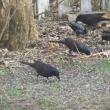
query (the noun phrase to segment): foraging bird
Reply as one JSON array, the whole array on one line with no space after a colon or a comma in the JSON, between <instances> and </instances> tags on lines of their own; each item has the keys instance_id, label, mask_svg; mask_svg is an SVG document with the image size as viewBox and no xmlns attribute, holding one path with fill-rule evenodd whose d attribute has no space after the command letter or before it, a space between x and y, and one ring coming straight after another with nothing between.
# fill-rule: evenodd
<instances>
[{"instance_id":1,"label":"foraging bird","mask_svg":"<svg viewBox=\"0 0 110 110\"><path fill-rule=\"evenodd\" d=\"M106 15L109 13L95 13L93 14L79 14L76 19L76 22L80 21L84 23L89 26L94 26L92 27L96 26L97 23L101 21L103 21L110 20L110 15Z\"/></svg>"},{"instance_id":2,"label":"foraging bird","mask_svg":"<svg viewBox=\"0 0 110 110\"><path fill-rule=\"evenodd\" d=\"M84 54L89 55L91 54L91 48L86 46L86 45L76 40L74 40L70 38L65 38L64 40L60 41L51 41L49 42L60 43L65 44L69 49L70 54L72 52L70 51L78 52L78 51L82 53L86 53Z\"/></svg>"},{"instance_id":3,"label":"foraging bird","mask_svg":"<svg viewBox=\"0 0 110 110\"><path fill-rule=\"evenodd\" d=\"M48 80L48 77L56 76L59 81L60 79L59 72L56 68L51 66L51 65L43 63L44 62L38 61L34 61L34 63L30 63L22 61L20 62L27 65L28 65L32 67L36 70L38 74L37 75L37 79L39 75L47 78Z\"/></svg>"},{"instance_id":4,"label":"foraging bird","mask_svg":"<svg viewBox=\"0 0 110 110\"><path fill-rule=\"evenodd\" d=\"M110 41L110 31L103 31L101 36L102 40Z\"/></svg>"},{"instance_id":5,"label":"foraging bird","mask_svg":"<svg viewBox=\"0 0 110 110\"><path fill-rule=\"evenodd\" d=\"M77 35L82 34L86 34L87 32L86 28L81 24L73 22L70 22L68 23L70 27L74 30L74 33L75 31Z\"/></svg>"}]
</instances>

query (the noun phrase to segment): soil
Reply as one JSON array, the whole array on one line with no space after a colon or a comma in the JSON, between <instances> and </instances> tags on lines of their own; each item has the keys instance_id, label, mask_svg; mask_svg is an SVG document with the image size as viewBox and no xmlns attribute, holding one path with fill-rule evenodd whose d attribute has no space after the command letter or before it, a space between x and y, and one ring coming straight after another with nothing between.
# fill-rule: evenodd
<instances>
[{"instance_id":1,"label":"soil","mask_svg":"<svg viewBox=\"0 0 110 110\"><path fill-rule=\"evenodd\" d=\"M70 37L81 41L85 43L93 49L92 55L93 54L109 49L109 45L101 41L100 33L102 29L97 29L91 34L80 36L76 36L74 32L70 29L65 21L61 22L57 21L53 22L43 22L43 21L39 23L39 34L40 38L35 45L28 48L22 51L17 51L9 52L5 54L1 50L1 61L0 70L0 110L57 110L110 110L110 68L109 55L107 58L103 58L103 56L87 57L86 55L82 54L75 53L75 55L69 55L67 47L61 44L53 44L53 45L48 42L50 40L58 40L62 39L66 37ZM29 66L21 64L20 61L31 61L34 59L41 59L43 62L48 63L56 67L60 72L61 81L58 81L56 77L52 77L48 80L41 76L37 79L37 74L35 70Z\"/></svg>"}]
</instances>

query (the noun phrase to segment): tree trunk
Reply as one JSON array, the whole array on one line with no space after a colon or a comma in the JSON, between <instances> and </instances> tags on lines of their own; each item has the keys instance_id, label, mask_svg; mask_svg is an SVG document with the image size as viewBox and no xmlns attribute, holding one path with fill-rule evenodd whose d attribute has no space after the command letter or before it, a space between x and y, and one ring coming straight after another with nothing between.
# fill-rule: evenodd
<instances>
[{"instance_id":1,"label":"tree trunk","mask_svg":"<svg viewBox=\"0 0 110 110\"><path fill-rule=\"evenodd\" d=\"M103 10L106 11L110 11L110 0L104 0L102 1L103 5Z\"/></svg>"},{"instance_id":2,"label":"tree trunk","mask_svg":"<svg viewBox=\"0 0 110 110\"><path fill-rule=\"evenodd\" d=\"M1 3L0 10L0 15L2 22L2 24L0 21L0 25L2 25L0 29L0 38L1 42L4 41L5 41L4 44L9 50L14 50L23 49L29 44L34 43L37 39L37 34L38 36L36 29L37 31L36 25L36 21L35 23L34 17L32 5L32 1L30 0L0 0L0 5Z\"/></svg>"},{"instance_id":3,"label":"tree trunk","mask_svg":"<svg viewBox=\"0 0 110 110\"><path fill-rule=\"evenodd\" d=\"M104 0L92 0L92 10L95 11L101 11L102 9L102 1Z\"/></svg>"},{"instance_id":4,"label":"tree trunk","mask_svg":"<svg viewBox=\"0 0 110 110\"><path fill-rule=\"evenodd\" d=\"M49 10L49 0L37 0L37 4L39 17L39 20L42 20L40 19L45 17L45 11L48 10Z\"/></svg>"},{"instance_id":5,"label":"tree trunk","mask_svg":"<svg viewBox=\"0 0 110 110\"><path fill-rule=\"evenodd\" d=\"M61 18L63 16L61 15L68 13L72 10L70 6L70 0L66 0L62 1L63 0L58 0L58 4L59 2L58 7L58 13Z\"/></svg>"},{"instance_id":6,"label":"tree trunk","mask_svg":"<svg viewBox=\"0 0 110 110\"><path fill-rule=\"evenodd\" d=\"M81 0L81 12L91 12L92 10L91 0Z\"/></svg>"}]
</instances>

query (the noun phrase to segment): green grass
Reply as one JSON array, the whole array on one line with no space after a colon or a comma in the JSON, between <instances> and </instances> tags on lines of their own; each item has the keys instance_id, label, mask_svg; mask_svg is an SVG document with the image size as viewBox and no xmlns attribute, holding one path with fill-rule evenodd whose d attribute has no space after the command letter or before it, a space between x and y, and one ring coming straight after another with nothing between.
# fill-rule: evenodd
<instances>
[{"instance_id":1,"label":"green grass","mask_svg":"<svg viewBox=\"0 0 110 110\"><path fill-rule=\"evenodd\" d=\"M10 69L8 68L0 68L0 76L2 76L10 74Z\"/></svg>"},{"instance_id":2,"label":"green grass","mask_svg":"<svg viewBox=\"0 0 110 110\"><path fill-rule=\"evenodd\" d=\"M50 83L48 87L48 89L52 92L59 92L61 88L60 84L58 83L60 82L52 82L54 83Z\"/></svg>"},{"instance_id":3,"label":"green grass","mask_svg":"<svg viewBox=\"0 0 110 110\"><path fill-rule=\"evenodd\" d=\"M94 67L95 67L97 72L100 73L110 71L110 60L109 60L105 58L102 59L98 61L96 61L92 60L94 61L89 61L89 60L85 62L85 61L76 60L72 61L73 60L63 63L62 66L63 68L68 69L73 69L77 66L81 68L83 70L81 71L86 71L93 68Z\"/></svg>"},{"instance_id":4,"label":"green grass","mask_svg":"<svg viewBox=\"0 0 110 110\"><path fill-rule=\"evenodd\" d=\"M14 109L19 110L26 110L26 109L20 106L15 106Z\"/></svg>"},{"instance_id":5,"label":"green grass","mask_svg":"<svg viewBox=\"0 0 110 110\"><path fill-rule=\"evenodd\" d=\"M22 96L22 91L17 88L16 86L13 86L11 87L6 91L8 96Z\"/></svg>"},{"instance_id":6,"label":"green grass","mask_svg":"<svg viewBox=\"0 0 110 110\"><path fill-rule=\"evenodd\" d=\"M88 100L87 96L79 96L78 99L80 102L83 102Z\"/></svg>"},{"instance_id":7,"label":"green grass","mask_svg":"<svg viewBox=\"0 0 110 110\"><path fill-rule=\"evenodd\" d=\"M63 55L58 55L53 59L60 62L64 62L65 60L65 56Z\"/></svg>"},{"instance_id":8,"label":"green grass","mask_svg":"<svg viewBox=\"0 0 110 110\"><path fill-rule=\"evenodd\" d=\"M103 58L105 59L101 59L96 65L96 68L97 72L102 73L109 71L110 71L110 60Z\"/></svg>"},{"instance_id":9,"label":"green grass","mask_svg":"<svg viewBox=\"0 0 110 110\"><path fill-rule=\"evenodd\" d=\"M67 69L73 69L75 66L80 65L81 65L81 62L80 61L76 61L72 62L74 61L69 61L69 62L64 64L64 67Z\"/></svg>"},{"instance_id":10,"label":"green grass","mask_svg":"<svg viewBox=\"0 0 110 110\"><path fill-rule=\"evenodd\" d=\"M43 98L41 100L40 98L37 102L37 106L39 106L43 108L48 108L57 106L58 104L47 99Z\"/></svg>"},{"instance_id":11,"label":"green grass","mask_svg":"<svg viewBox=\"0 0 110 110\"><path fill-rule=\"evenodd\" d=\"M11 107L11 103L6 100L3 100L1 104L0 102L0 108L4 110L6 109L4 108L10 108Z\"/></svg>"},{"instance_id":12,"label":"green grass","mask_svg":"<svg viewBox=\"0 0 110 110\"><path fill-rule=\"evenodd\" d=\"M21 106L19 106L13 105L15 104L7 101L8 100L3 100L3 101L0 105L0 110L12 110L12 108L16 110L22 110L26 110L22 108L24 107Z\"/></svg>"}]
</instances>

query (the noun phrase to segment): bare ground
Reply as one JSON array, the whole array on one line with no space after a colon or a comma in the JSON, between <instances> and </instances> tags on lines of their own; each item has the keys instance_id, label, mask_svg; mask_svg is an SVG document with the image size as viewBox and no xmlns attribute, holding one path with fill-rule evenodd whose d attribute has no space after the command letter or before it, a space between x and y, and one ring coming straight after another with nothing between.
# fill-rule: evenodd
<instances>
[{"instance_id":1,"label":"bare ground","mask_svg":"<svg viewBox=\"0 0 110 110\"><path fill-rule=\"evenodd\" d=\"M110 63L109 59L96 57L94 58L88 58L83 55L84 57L83 59L79 59L81 55L76 54L76 57L71 56L66 52L67 48L61 45L54 49L50 49L50 47L48 47L48 40L53 39L61 39L69 34L69 36L74 37L72 38L76 37L70 32L66 33L68 32L63 31L62 34L60 32L56 33L59 30L54 27L60 27L53 25L51 26L47 28L47 27L41 30L40 29L40 34L42 38L37 44L34 49L27 49L23 51L17 52L11 52L6 55L1 56L1 58L4 62L5 64L0 66L0 110L57 110L110 110ZM48 80L42 77L39 77L38 81L35 74L37 74L35 70L28 66L23 65L18 61L23 60L28 61L34 59L38 59L40 58L44 62L49 63L54 66L58 68L61 73L60 72L61 81L59 81L54 77L52 77ZM107 47L96 42L100 42L100 38L95 36L96 37L91 38L91 36L86 36L84 37L80 37L77 39L83 39L83 41L90 45L94 50L93 53L98 52L103 49L107 49L109 46ZM50 32L50 27L54 31ZM44 32L48 32L49 37L48 35ZM56 37L53 35L54 33Z\"/></svg>"}]
</instances>

